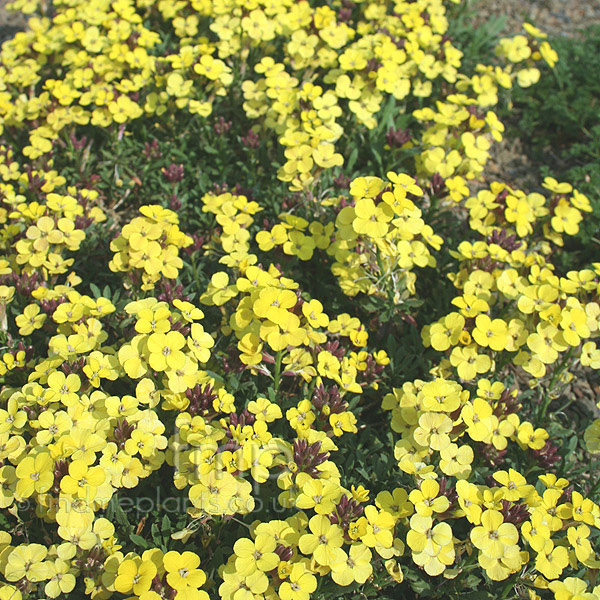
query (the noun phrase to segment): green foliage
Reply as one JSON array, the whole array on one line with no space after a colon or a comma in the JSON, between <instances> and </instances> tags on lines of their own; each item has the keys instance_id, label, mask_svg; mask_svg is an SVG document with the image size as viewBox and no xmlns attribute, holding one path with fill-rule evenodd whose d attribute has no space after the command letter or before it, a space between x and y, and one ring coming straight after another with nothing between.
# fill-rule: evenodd
<instances>
[{"instance_id":1,"label":"green foliage","mask_svg":"<svg viewBox=\"0 0 600 600\"><path fill-rule=\"evenodd\" d=\"M555 37L550 40L559 57L559 61L553 69L547 68L538 85L526 90L515 90L512 106L504 111L503 117L514 125L512 132L524 142L528 155L539 165L543 176L550 174L571 182L590 199L596 215L582 223L580 235L581 244L570 247L580 253L579 261L583 263L597 255L600 248L598 210L600 206L600 26L596 25L584 30L576 37Z\"/></svg>"},{"instance_id":2,"label":"green foliage","mask_svg":"<svg viewBox=\"0 0 600 600\"><path fill-rule=\"evenodd\" d=\"M449 28L448 35L464 54L463 63L471 69L478 64L486 63L494 57L495 47L506 27L507 19L506 15L495 15L473 27L473 20L477 17L478 7L484 0L466 0L451 7L449 11Z\"/></svg>"},{"instance_id":3,"label":"green foliage","mask_svg":"<svg viewBox=\"0 0 600 600\"><path fill-rule=\"evenodd\" d=\"M429 0L296 2L104 0L16 0L15 6L40 16L0 54L0 600L62 599L169 600L483 600L567 598L566 586L592 590L579 598L597 600L600 483L594 458L600 455L600 421L583 379L600 366L600 263L574 271L586 257L574 236L591 222L585 184L594 185L593 173L571 171L582 180L574 190L560 169L545 170L541 193L489 181L487 166L506 129L495 112L510 101L513 87L532 85L554 54L539 32L525 25L525 34L501 39L502 16L472 28L477 1ZM554 75L544 70L541 91L559 85L561 130L542 133L550 100L529 87L514 101L533 145L561 144L571 169L585 169L600 153L600 126L588 107L570 108L572 74L560 63Z\"/></svg>"}]
</instances>

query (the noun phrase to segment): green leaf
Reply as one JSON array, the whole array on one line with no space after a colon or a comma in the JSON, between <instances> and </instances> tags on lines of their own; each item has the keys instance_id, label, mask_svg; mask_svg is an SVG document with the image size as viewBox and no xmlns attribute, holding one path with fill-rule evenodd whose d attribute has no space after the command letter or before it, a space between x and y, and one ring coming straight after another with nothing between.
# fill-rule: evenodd
<instances>
[{"instance_id":1,"label":"green leaf","mask_svg":"<svg viewBox=\"0 0 600 600\"><path fill-rule=\"evenodd\" d=\"M381 173L382 168L382 164L383 164L381 155L377 149L373 146L371 146L370 150L374 157L379 168L379 169Z\"/></svg>"},{"instance_id":2,"label":"green leaf","mask_svg":"<svg viewBox=\"0 0 600 600\"><path fill-rule=\"evenodd\" d=\"M113 496L107 508L107 513L112 517L116 518L118 523L127 527L130 528L132 527L127 518L127 515L120 505L119 500L117 496Z\"/></svg>"},{"instance_id":3,"label":"green leaf","mask_svg":"<svg viewBox=\"0 0 600 600\"><path fill-rule=\"evenodd\" d=\"M135 545L144 549L147 549L149 546L148 542L141 536L136 534L131 533L129 537L130 539Z\"/></svg>"},{"instance_id":4,"label":"green leaf","mask_svg":"<svg viewBox=\"0 0 600 600\"><path fill-rule=\"evenodd\" d=\"M356 467L355 470L362 477L367 481L371 481L371 475L368 473L364 467Z\"/></svg>"},{"instance_id":5,"label":"green leaf","mask_svg":"<svg viewBox=\"0 0 600 600\"><path fill-rule=\"evenodd\" d=\"M161 531L163 534L167 534L171 529L171 522L168 516L164 515L162 519L161 526Z\"/></svg>"},{"instance_id":6,"label":"green leaf","mask_svg":"<svg viewBox=\"0 0 600 600\"><path fill-rule=\"evenodd\" d=\"M348 173L350 173L356 163L357 159L358 159L359 151L358 147L355 147L351 153L347 162L345 166Z\"/></svg>"},{"instance_id":7,"label":"green leaf","mask_svg":"<svg viewBox=\"0 0 600 600\"><path fill-rule=\"evenodd\" d=\"M160 531L157 524L153 523L151 527L151 537L154 544L158 546L162 546L162 537L160 533Z\"/></svg>"},{"instance_id":8,"label":"green leaf","mask_svg":"<svg viewBox=\"0 0 600 600\"><path fill-rule=\"evenodd\" d=\"M224 378L219 374L213 371L207 369L205 371L209 376L223 384L225 384L226 383Z\"/></svg>"},{"instance_id":9,"label":"green leaf","mask_svg":"<svg viewBox=\"0 0 600 600\"><path fill-rule=\"evenodd\" d=\"M396 109L396 100L394 96L390 95L380 115L378 124L377 128L378 138L384 132L388 130L389 128L394 126L394 120Z\"/></svg>"}]
</instances>

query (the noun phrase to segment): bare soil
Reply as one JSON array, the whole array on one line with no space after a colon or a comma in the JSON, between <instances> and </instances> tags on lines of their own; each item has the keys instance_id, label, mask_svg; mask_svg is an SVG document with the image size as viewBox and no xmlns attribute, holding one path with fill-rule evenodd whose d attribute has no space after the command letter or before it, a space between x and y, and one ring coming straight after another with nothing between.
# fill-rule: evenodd
<instances>
[{"instance_id":1,"label":"bare soil","mask_svg":"<svg viewBox=\"0 0 600 600\"><path fill-rule=\"evenodd\" d=\"M0 0L0 44L9 39L17 32L22 30L25 26L26 20L22 14L10 12L6 9L6 5L9 4L9 0Z\"/></svg>"},{"instance_id":2,"label":"bare soil","mask_svg":"<svg viewBox=\"0 0 600 600\"><path fill-rule=\"evenodd\" d=\"M474 20L475 27L490 18L502 15L506 17L506 24L504 34L516 33L520 31L522 22L528 22L536 26L551 37L577 37L581 29L600 23L600 0L480 0L474 4L477 14Z\"/></svg>"},{"instance_id":3,"label":"bare soil","mask_svg":"<svg viewBox=\"0 0 600 600\"><path fill-rule=\"evenodd\" d=\"M537 27L551 38L562 37L579 38L583 29L600 24L600 0L476 0L473 4L474 11L473 26L477 27L490 20L501 16L505 18L505 25L501 35L510 35L522 32L522 23L527 22ZM534 191L539 185L539 165L532 164L525 151L522 140L507 136L502 142L493 145L491 159L486 168L486 181L500 180L525 191Z\"/></svg>"}]
</instances>

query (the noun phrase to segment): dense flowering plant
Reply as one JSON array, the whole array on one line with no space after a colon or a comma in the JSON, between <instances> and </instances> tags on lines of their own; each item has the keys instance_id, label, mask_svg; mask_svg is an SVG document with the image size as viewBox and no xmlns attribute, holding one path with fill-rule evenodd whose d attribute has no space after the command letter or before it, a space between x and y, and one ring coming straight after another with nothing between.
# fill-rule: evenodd
<instances>
[{"instance_id":1,"label":"dense flowering plant","mask_svg":"<svg viewBox=\"0 0 600 600\"><path fill-rule=\"evenodd\" d=\"M279 0L54 0L16 0L11 6L31 16L26 29L2 46L0 62L0 599L278 600L423 597L598 599L599 482L588 458L600 453L600 419L574 417L573 383L600 365L600 264L572 265L563 250L591 209L589 200L569 184L547 177L535 193L484 177L493 145L502 140L504 128L495 111L515 86L533 86L557 59L543 32L526 23L520 35L498 41L494 60L467 70L451 29L460 0Z\"/></svg>"}]
</instances>

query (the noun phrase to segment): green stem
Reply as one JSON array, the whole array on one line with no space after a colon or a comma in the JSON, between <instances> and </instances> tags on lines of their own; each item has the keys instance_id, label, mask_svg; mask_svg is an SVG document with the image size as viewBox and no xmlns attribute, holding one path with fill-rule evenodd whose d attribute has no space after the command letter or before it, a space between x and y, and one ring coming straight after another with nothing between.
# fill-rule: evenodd
<instances>
[{"instance_id":1,"label":"green stem","mask_svg":"<svg viewBox=\"0 0 600 600\"><path fill-rule=\"evenodd\" d=\"M555 412L560 413L566 410L575 400L575 398L571 398L561 407Z\"/></svg>"},{"instance_id":2,"label":"green stem","mask_svg":"<svg viewBox=\"0 0 600 600\"><path fill-rule=\"evenodd\" d=\"M516 582L512 581L506 585L503 590L501 597L503 599L507 598L508 595L514 587Z\"/></svg>"},{"instance_id":3,"label":"green stem","mask_svg":"<svg viewBox=\"0 0 600 600\"><path fill-rule=\"evenodd\" d=\"M440 201L440 197L435 194L430 200L430 204L429 208L427 212L427 216L430 217L435 214L437 208Z\"/></svg>"},{"instance_id":4,"label":"green stem","mask_svg":"<svg viewBox=\"0 0 600 600\"><path fill-rule=\"evenodd\" d=\"M540 421L544 419L547 410L551 402L552 397L548 390L547 394L545 396L544 402L541 411L541 413L538 420Z\"/></svg>"},{"instance_id":5,"label":"green stem","mask_svg":"<svg viewBox=\"0 0 600 600\"><path fill-rule=\"evenodd\" d=\"M591 499L600 486L600 476L588 491L587 490L586 497ZM591 472L593 473L597 471L597 468L598 464L595 460L591 466Z\"/></svg>"},{"instance_id":6,"label":"green stem","mask_svg":"<svg viewBox=\"0 0 600 600\"><path fill-rule=\"evenodd\" d=\"M555 385L557 380L560 376L564 370L567 363L571 356L573 351L573 347L570 347L559 365L555 370L553 374L547 391L539 418L540 420L544 418L547 410L551 402L552 398L552 391Z\"/></svg>"},{"instance_id":7,"label":"green stem","mask_svg":"<svg viewBox=\"0 0 600 600\"><path fill-rule=\"evenodd\" d=\"M198 291L200 291L201 287L199 279L198 270L197 260L196 258L196 254L195 252L191 254L191 258L193 274L194 280L196 284Z\"/></svg>"},{"instance_id":8,"label":"green stem","mask_svg":"<svg viewBox=\"0 0 600 600\"><path fill-rule=\"evenodd\" d=\"M232 516L230 518L239 524L245 527L249 530L250 530L251 532L252 528L251 526L236 518Z\"/></svg>"},{"instance_id":9,"label":"green stem","mask_svg":"<svg viewBox=\"0 0 600 600\"><path fill-rule=\"evenodd\" d=\"M281 350L277 352L275 364L274 385L275 392L278 392L280 383L281 375L281 366L283 354Z\"/></svg>"}]
</instances>

